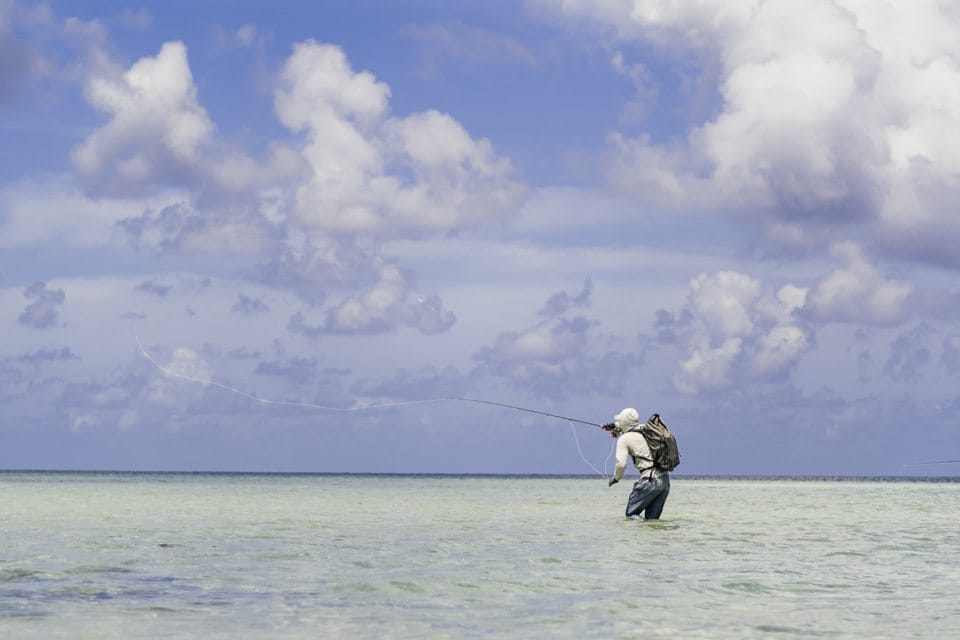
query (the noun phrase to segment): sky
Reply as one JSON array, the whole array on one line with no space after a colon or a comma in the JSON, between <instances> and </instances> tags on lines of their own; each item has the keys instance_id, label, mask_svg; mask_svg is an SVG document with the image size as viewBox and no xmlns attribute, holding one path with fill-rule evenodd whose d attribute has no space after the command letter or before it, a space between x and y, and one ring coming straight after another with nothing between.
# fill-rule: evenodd
<instances>
[{"instance_id":1,"label":"sky","mask_svg":"<svg viewBox=\"0 0 960 640\"><path fill-rule=\"evenodd\" d=\"M587 424L453 398L483 399L601 424L626 407L661 415L676 435L683 459L677 475L956 475L960 465L904 466L960 457L960 44L960 11L955 3L848 0L614 0L223 2L173 0L139 4L108 0L0 0L0 469L547 474L601 475L611 470L611 438Z\"/></svg>"}]
</instances>

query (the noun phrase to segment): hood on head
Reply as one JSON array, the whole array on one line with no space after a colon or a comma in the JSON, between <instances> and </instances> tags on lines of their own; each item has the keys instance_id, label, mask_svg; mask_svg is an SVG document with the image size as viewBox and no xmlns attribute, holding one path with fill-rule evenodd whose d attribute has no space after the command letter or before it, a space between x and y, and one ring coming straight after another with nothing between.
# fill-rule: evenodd
<instances>
[{"instance_id":1,"label":"hood on head","mask_svg":"<svg viewBox=\"0 0 960 640\"><path fill-rule=\"evenodd\" d=\"M617 428L622 431L626 431L636 427L639 425L639 415L636 409L632 408L625 408L620 413L615 416L614 421Z\"/></svg>"}]
</instances>

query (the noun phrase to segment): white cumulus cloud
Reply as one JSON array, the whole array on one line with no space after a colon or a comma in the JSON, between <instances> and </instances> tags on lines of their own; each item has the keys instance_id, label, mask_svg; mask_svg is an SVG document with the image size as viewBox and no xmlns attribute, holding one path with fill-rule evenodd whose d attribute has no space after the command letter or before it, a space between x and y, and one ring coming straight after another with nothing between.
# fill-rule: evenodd
<instances>
[{"instance_id":1,"label":"white cumulus cloud","mask_svg":"<svg viewBox=\"0 0 960 640\"><path fill-rule=\"evenodd\" d=\"M760 280L739 272L724 271L712 274L702 274L691 281L686 312L693 318L692 330L684 335L687 354L674 377L674 385L683 392L692 393L724 390L738 383L761 382L783 379L811 346L812 330L803 323L798 313L805 305L807 290L793 285L785 285L773 294L767 292Z\"/></svg>"},{"instance_id":2,"label":"white cumulus cloud","mask_svg":"<svg viewBox=\"0 0 960 640\"><path fill-rule=\"evenodd\" d=\"M893 324L905 319L911 309L909 303L914 290L910 282L887 278L868 260L860 248L850 243L841 243L834 247L834 254L846 263L818 281L810 292L808 309L812 315L820 319L847 322L860 322L871 325Z\"/></svg>"},{"instance_id":3,"label":"white cumulus cloud","mask_svg":"<svg viewBox=\"0 0 960 640\"><path fill-rule=\"evenodd\" d=\"M185 180L183 175L196 168L201 161L202 147L210 141L214 127L205 109L199 104L184 44L180 42L165 43L156 57L144 57L117 78L94 76L87 86L87 98L93 106L112 117L109 123L89 136L71 155L81 178L93 184L96 191L122 192L154 184L158 177L165 176L175 183Z\"/></svg>"},{"instance_id":4,"label":"white cumulus cloud","mask_svg":"<svg viewBox=\"0 0 960 640\"><path fill-rule=\"evenodd\" d=\"M367 71L354 72L340 47L312 42L298 44L284 66L275 99L278 117L285 126L305 136L301 152L310 168L308 177L297 189L295 208L300 220L319 231L379 234L400 231L445 231L488 219L498 219L510 213L523 189L512 177L512 166L508 159L498 156L488 141L473 139L460 123L448 115L433 110L398 118L389 113L389 88Z\"/></svg>"},{"instance_id":5,"label":"white cumulus cloud","mask_svg":"<svg viewBox=\"0 0 960 640\"><path fill-rule=\"evenodd\" d=\"M610 0L603 2L567 0L541 3L573 19L609 26L611 46L638 39L699 70L678 80L710 83L715 104L702 121L692 122L674 139L663 143L644 137L613 133L611 177L623 189L674 208L705 209L721 204L732 212L760 217L763 235L772 245L812 251L839 237L882 244L889 253L927 261L959 263L960 222L953 205L960 193L960 111L953 107L960 98L960 15L945 3L928 0L907 3L865 2L858 0L707 0L696 2Z\"/></svg>"}]
</instances>

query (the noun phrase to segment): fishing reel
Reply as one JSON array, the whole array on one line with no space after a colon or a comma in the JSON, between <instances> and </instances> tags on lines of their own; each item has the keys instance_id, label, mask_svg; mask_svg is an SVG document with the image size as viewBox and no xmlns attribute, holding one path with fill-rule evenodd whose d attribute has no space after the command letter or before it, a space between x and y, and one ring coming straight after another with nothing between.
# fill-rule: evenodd
<instances>
[{"instance_id":1,"label":"fishing reel","mask_svg":"<svg viewBox=\"0 0 960 640\"><path fill-rule=\"evenodd\" d=\"M617 438L621 434L621 430L617 426L615 423L608 423L603 425L599 425L601 429L610 433L611 437Z\"/></svg>"}]
</instances>

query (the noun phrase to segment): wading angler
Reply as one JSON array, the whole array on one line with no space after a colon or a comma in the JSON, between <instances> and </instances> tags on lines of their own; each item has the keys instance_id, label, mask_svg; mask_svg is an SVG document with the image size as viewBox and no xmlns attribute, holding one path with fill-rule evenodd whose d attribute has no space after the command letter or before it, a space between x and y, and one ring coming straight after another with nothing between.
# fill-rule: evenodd
<instances>
[{"instance_id":1,"label":"wading angler","mask_svg":"<svg viewBox=\"0 0 960 640\"><path fill-rule=\"evenodd\" d=\"M628 458L632 459L639 475L628 498L625 513L626 517L634 519L659 519L670 491L670 472L679 464L680 456L675 438L658 414L653 414L644 424L640 423L637 409L627 408L615 416L614 422L601 426L617 439L615 470L607 485L612 486L621 479L626 469Z\"/></svg>"}]
</instances>

